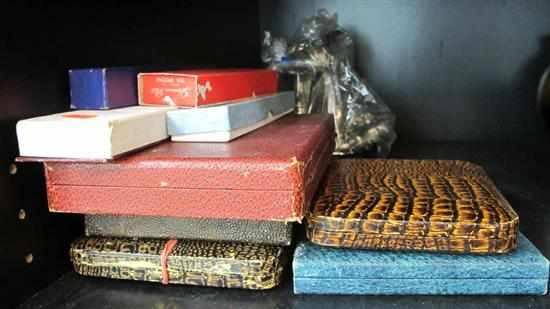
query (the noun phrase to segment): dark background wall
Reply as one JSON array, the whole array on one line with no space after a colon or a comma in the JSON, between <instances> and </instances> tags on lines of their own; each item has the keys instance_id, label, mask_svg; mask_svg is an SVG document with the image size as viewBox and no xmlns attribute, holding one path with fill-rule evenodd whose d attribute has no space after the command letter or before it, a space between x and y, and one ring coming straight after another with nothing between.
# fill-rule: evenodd
<instances>
[{"instance_id":1,"label":"dark background wall","mask_svg":"<svg viewBox=\"0 0 550 309\"><path fill-rule=\"evenodd\" d=\"M258 7L255 1L239 2L213 1L181 1L170 5L153 2L136 4L131 1L58 2L38 1L33 4L4 4L0 13L0 263L0 284L4 297L0 302L2 308L10 308L46 285L70 267L68 254L69 242L83 232L81 216L48 213L42 167L38 164L16 164L17 172L13 173L13 162L18 153L15 131L15 122L22 118L68 110L69 96L67 72L68 68L133 65L150 65L159 67L228 66L261 66L259 55ZM25 211L25 219L19 219L20 210ZM26 260L30 253L34 257L31 263Z\"/></svg>"},{"instance_id":2,"label":"dark background wall","mask_svg":"<svg viewBox=\"0 0 550 309\"><path fill-rule=\"evenodd\" d=\"M340 1L318 0L261 1L260 20L262 29L272 29L275 35L293 35L303 17L312 15L321 7L338 13L340 24L352 32L356 43L356 67L397 114L398 143L412 140L463 141L479 140L518 141L541 141L546 135L542 119L535 111L535 96L537 83L545 67L550 65L550 1L540 0L465 0L461 1L441 0L352 0Z\"/></svg>"},{"instance_id":3,"label":"dark background wall","mask_svg":"<svg viewBox=\"0 0 550 309\"><path fill-rule=\"evenodd\" d=\"M17 164L17 173L9 174L10 167L17 153L15 123L22 118L63 111L68 109L68 90L67 69L77 67L135 65L186 66L259 66L260 29L274 29L276 34L292 34L302 17L313 14L317 8L326 7L339 13L341 24L351 30L356 39L358 68L397 113L399 143L414 139L433 140L542 140L545 136L542 121L533 108L536 83L545 66L549 64L550 2L542 0L521 1L517 0L456 1L446 0L386 0L366 1L275 0L262 2L250 1L180 1L169 6L151 1L147 3L96 1L85 4L68 2L57 4L41 1L34 4L4 4L0 13L0 197L0 286L9 298L2 302L3 307L14 305L45 285L69 267L68 242L82 232L81 217L48 213L40 164ZM21 208L27 213L24 220L17 218ZM33 262L27 263L24 257L33 253Z\"/></svg>"}]
</instances>

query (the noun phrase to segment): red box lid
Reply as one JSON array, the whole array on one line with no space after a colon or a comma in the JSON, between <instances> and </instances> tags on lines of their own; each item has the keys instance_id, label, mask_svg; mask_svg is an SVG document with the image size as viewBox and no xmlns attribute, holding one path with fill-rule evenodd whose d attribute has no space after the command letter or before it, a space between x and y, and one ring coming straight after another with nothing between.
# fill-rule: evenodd
<instances>
[{"instance_id":1,"label":"red box lid","mask_svg":"<svg viewBox=\"0 0 550 309\"><path fill-rule=\"evenodd\" d=\"M333 140L334 130L332 116L318 114L301 116L291 115L229 143L176 143L166 142L137 153L113 161L101 163L87 162L45 162L50 207L51 211L97 214L142 215L184 217L299 221L303 216L305 206L309 203L327 166L334 147Z\"/></svg>"}]
</instances>

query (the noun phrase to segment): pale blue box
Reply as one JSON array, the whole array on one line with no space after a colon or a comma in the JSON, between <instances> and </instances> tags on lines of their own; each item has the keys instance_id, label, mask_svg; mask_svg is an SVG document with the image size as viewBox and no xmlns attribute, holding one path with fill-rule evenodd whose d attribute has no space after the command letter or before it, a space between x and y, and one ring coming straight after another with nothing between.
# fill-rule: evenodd
<instances>
[{"instance_id":1,"label":"pale blue box","mask_svg":"<svg viewBox=\"0 0 550 309\"><path fill-rule=\"evenodd\" d=\"M524 294L543 295L547 293L549 270L549 262L527 238L520 233L518 248L509 254L501 255L470 255L385 251L376 251L323 247L307 242L300 243L296 249L293 262L294 294L340 294L403 295L423 294L428 295L511 294Z\"/></svg>"},{"instance_id":2,"label":"pale blue box","mask_svg":"<svg viewBox=\"0 0 550 309\"><path fill-rule=\"evenodd\" d=\"M169 136L174 136L203 133L220 132L230 131L249 126L262 121L270 117L275 117L293 110L295 106L295 96L294 92L282 92L275 94L255 97L232 101L225 104L213 105L203 107L173 110L167 113L167 128Z\"/></svg>"}]
</instances>

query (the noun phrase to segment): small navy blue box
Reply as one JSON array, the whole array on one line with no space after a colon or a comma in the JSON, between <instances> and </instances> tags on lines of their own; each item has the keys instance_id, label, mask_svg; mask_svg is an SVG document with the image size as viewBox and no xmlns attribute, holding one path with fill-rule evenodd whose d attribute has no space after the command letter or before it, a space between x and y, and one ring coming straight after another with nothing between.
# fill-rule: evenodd
<instances>
[{"instance_id":1,"label":"small navy blue box","mask_svg":"<svg viewBox=\"0 0 550 309\"><path fill-rule=\"evenodd\" d=\"M73 69L69 70L71 105L71 109L82 109L103 110L137 105L137 70L134 68L125 67L123 68L101 68Z\"/></svg>"}]
</instances>

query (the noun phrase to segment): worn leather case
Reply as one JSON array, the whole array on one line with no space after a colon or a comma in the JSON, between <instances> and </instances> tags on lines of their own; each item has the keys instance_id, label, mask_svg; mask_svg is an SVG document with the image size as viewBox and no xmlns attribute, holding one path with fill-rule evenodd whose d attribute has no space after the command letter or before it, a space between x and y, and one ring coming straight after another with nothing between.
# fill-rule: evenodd
<instances>
[{"instance_id":1,"label":"worn leather case","mask_svg":"<svg viewBox=\"0 0 550 309\"><path fill-rule=\"evenodd\" d=\"M549 269L549 262L526 237L520 234L518 240L519 244L518 249L508 254L487 256L472 255L438 254L423 252L399 252L334 248L317 246L308 242L300 243L295 250L293 264L294 292L298 294L360 294L383 295L412 295L417 294L446 295L525 294L542 295L547 293Z\"/></svg>"},{"instance_id":2,"label":"worn leather case","mask_svg":"<svg viewBox=\"0 0 550 309\"><path fill-rule=\"evenodd\" d=\"M71 243L70 256L76 272L82 275L100 277L143 281L162 282L164 278L166 284L182 284L231 288L253 289L257 290L273 288L279 284L285 261L284 247L277 246L243 243L191 240L179 240L167 256L165 267L162 266L162 256L168 240L156 239L144 239L97 237L82 237ZM163 268L167 272L163 275Z\"/></svg>"},{"instance_id":3,"label":"worn leather case","mask_svg":"<svg viewBox=\"0 0 550 309\"><path fill-rule=\"evenodd\" d=\"M140 238L179 238L203 240L214 240L259 243L287 246L291 244L292 236L292 223L273 221L234 220L212 219L184 219L164 217L122 216L96 215L85 215L85 232L87 236L135 237Z\"/></svg>"},{"instance_id":4,"label":"worn leather case","mask_svg":"<svg viewBox=\"0 0 550 309\"><path fill-rule=\"evenodd\" d=\"M307 218L307 237L314 243L325 246L376 249L488 254L493 253L506 253L516 248L519 223L518 216L481 167L465 161L347 159L334 161L330 168L323 190Z\"/></svg>"},{"instance_id":5,"label":"worn leather case","mask_svg":"<svg viewBox=\"0 0 550 309\"><path fill-rule=\"evenodd\" d=\"M334 131L332 115L315 114L302 116L292 115L283 118L229 143L176 143L166 142L116 160L105 162L49 161L44 162L46 175L49 206L50 211L75 213L192 218L290 221L301 221L327 167L334 148Z\"/></svg>"}]
</instances>

